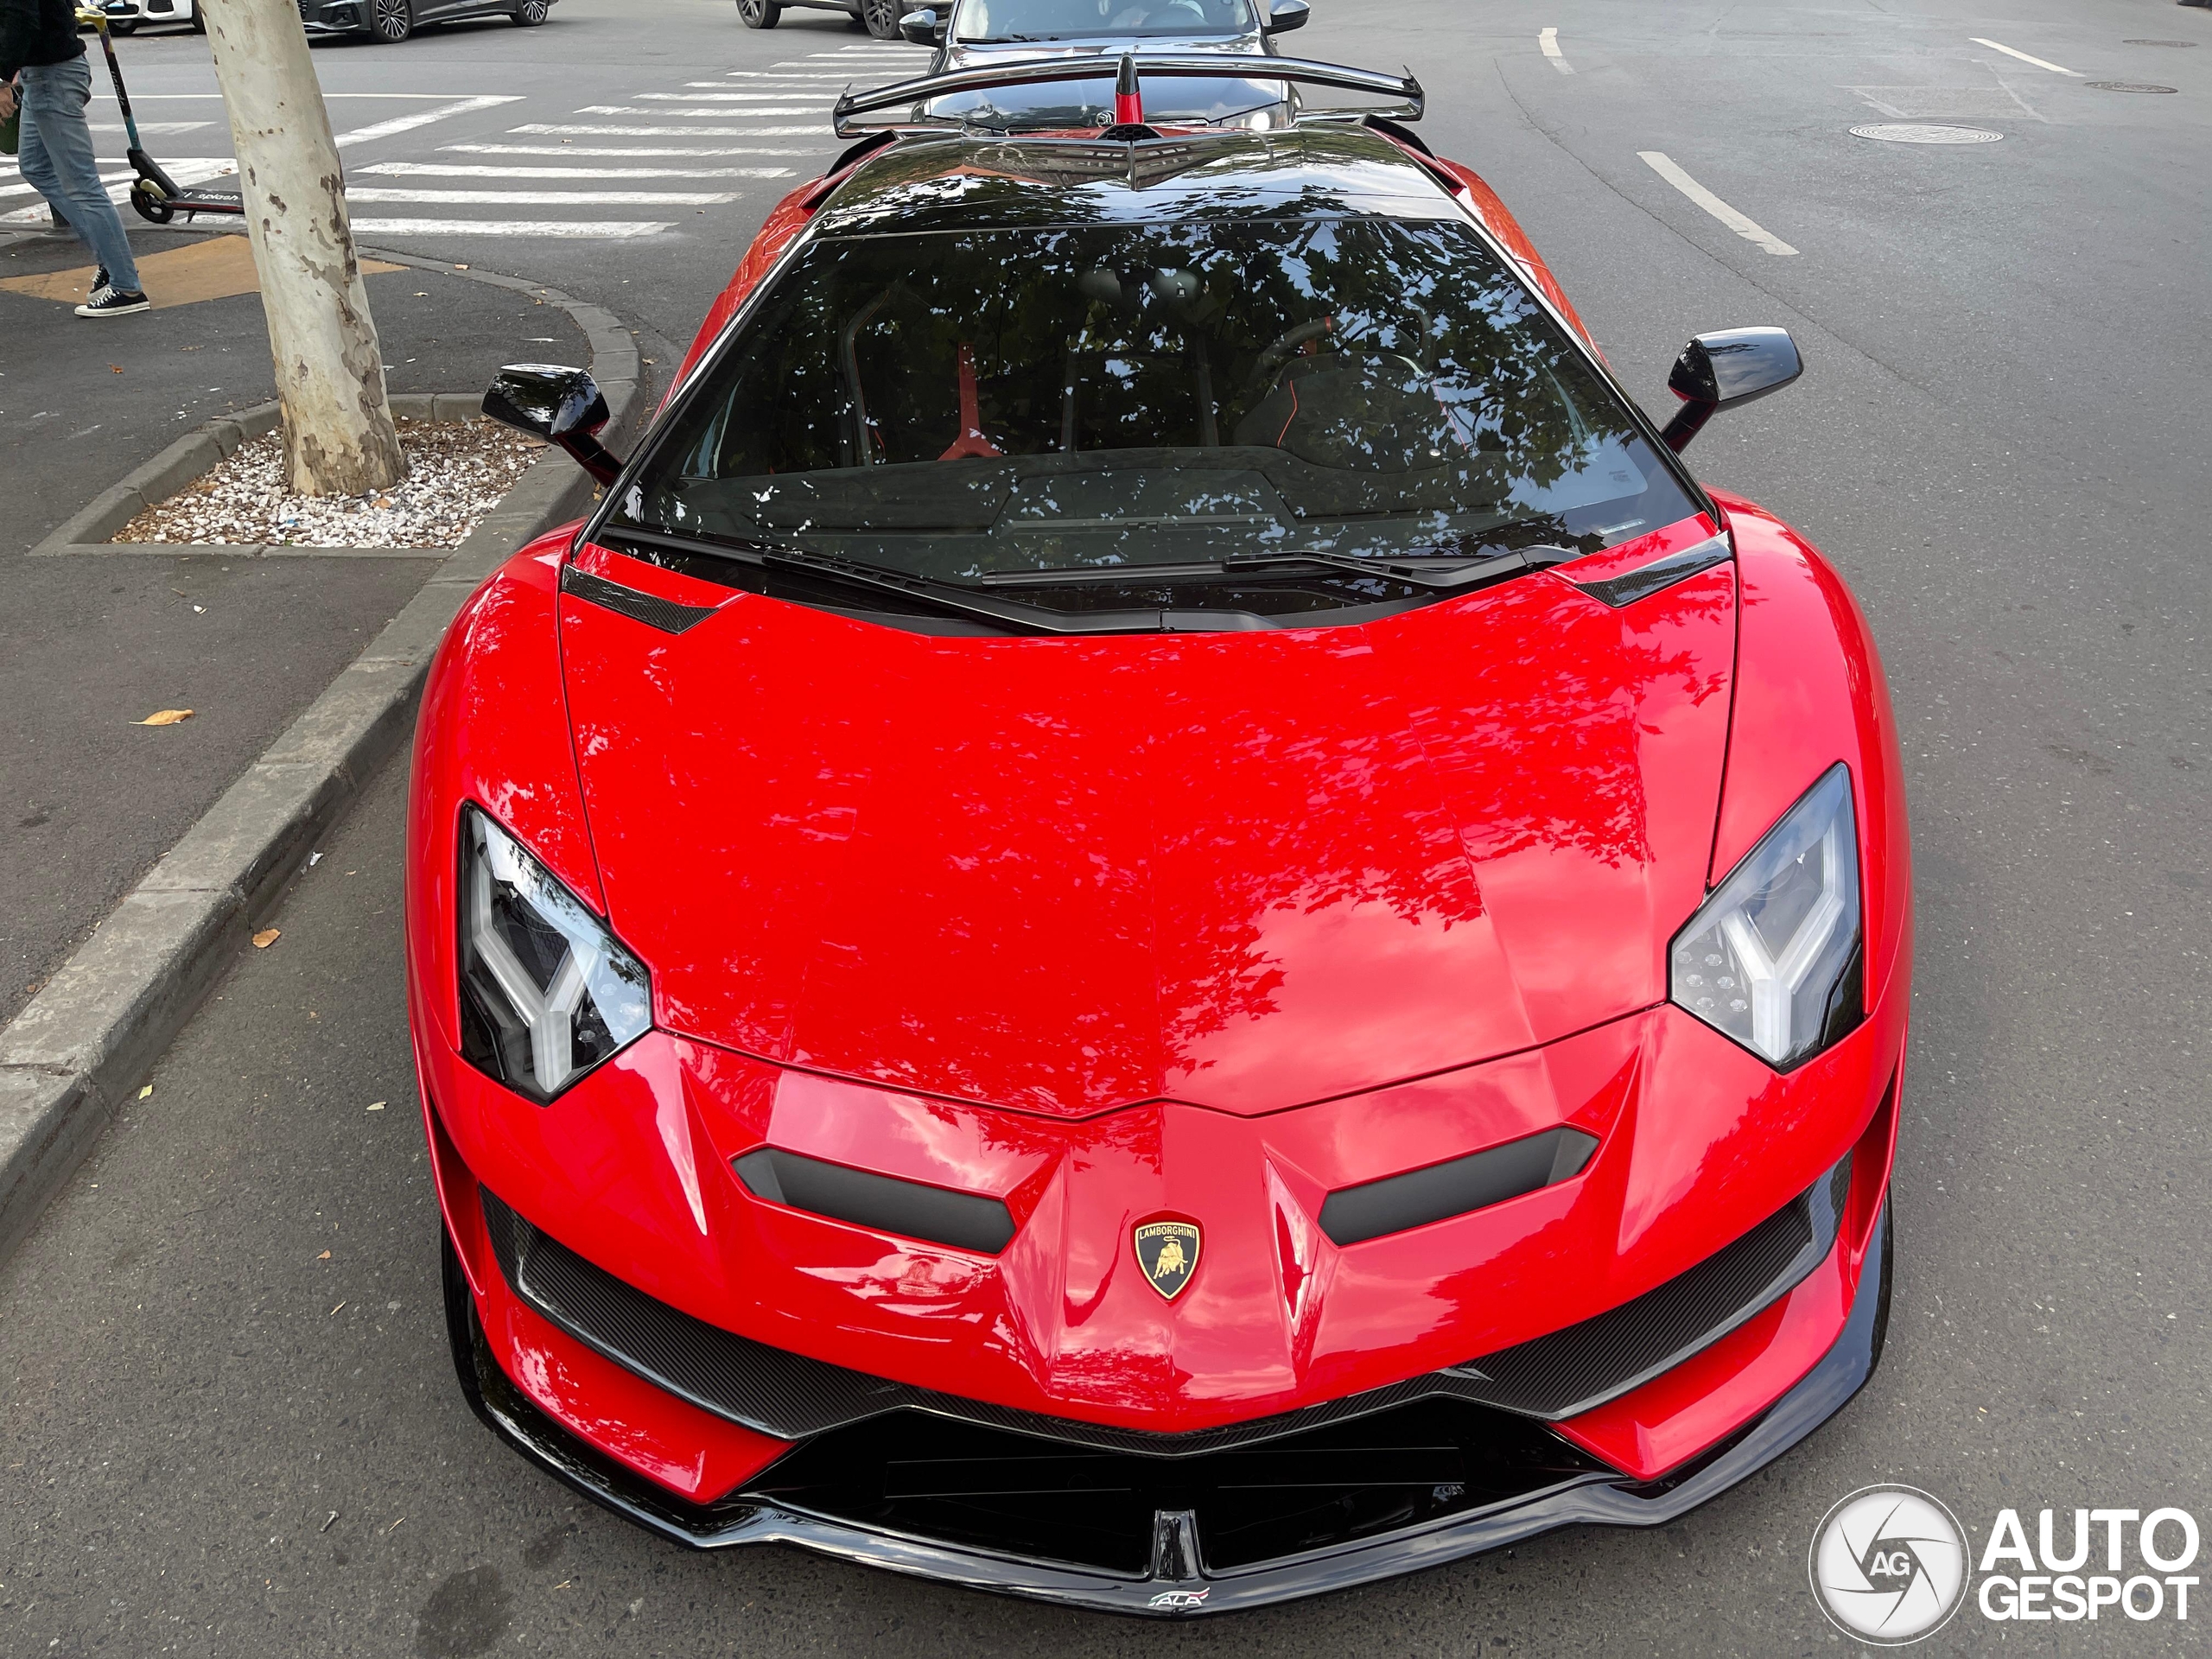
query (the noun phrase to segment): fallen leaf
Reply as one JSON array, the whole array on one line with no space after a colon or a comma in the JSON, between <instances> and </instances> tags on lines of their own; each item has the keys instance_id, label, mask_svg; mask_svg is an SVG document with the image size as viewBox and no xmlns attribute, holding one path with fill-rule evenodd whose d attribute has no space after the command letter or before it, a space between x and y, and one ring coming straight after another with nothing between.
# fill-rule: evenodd
<instances>
[{"instance_id":1,"label":"fallen leaf","mask_svg":"<svg viewBox=\"0 0 2212 1659\"><path fill-rule=\"evenodd\" d=\"M370 1103L365 1109L369 1111L378 1111L385 1109L389 1102L381 1100Z\"/></svg>"},{"instance_id":2,"label":"fallen leaf","mask_svg":"<svg viewBox=\"0 0 2212 1659\"><path fill-rule=\"evenodd\" d=\"M251 943L257 950L265 950L276 942L281 936L281 931L274 927L263 930L252 935Z\"/></svg>"},{"instance_id":3,"label":"fallen leaf","mask_svg":"<svg viewBox=\"0 0 2212 1659\"><path fill-rule=\"evenodd\" d=\"M109 365L111 373L120 374L124 372L121 365Z\"/></svg>"},{"instance_id":4,"label":"fallen leaf","mask_svg":"<svg viewBox=\"0 0 2212 1659\"><path fill-rule=\"evenodd\" d=\"M159 710L137 724L149 727L164 727L176 724L193 717L195 711L189 709L174 709Z\"/></svg>"},{"instance_id":5,"label":"fallen leaf","mask_svg":"<svg viewBox=\"0 0 2212 1659\"><path fill-rule=\"evenodd\" d=\"M327 1249L315 1259L320 1261L330 1260L332 1253Z\"/></svg>"},{"instance_id":6,"label":"fallen leaf","mask_svg":"<svg viewBox=\"0 0 2212 1659\"><path fill-rule=\"evenodd\" d=\"M143 1099L149 1097L153 1092L154 1086L150 1083L143 1086L138 1092L137 1098Z\"/></svg>"}]
</instances>

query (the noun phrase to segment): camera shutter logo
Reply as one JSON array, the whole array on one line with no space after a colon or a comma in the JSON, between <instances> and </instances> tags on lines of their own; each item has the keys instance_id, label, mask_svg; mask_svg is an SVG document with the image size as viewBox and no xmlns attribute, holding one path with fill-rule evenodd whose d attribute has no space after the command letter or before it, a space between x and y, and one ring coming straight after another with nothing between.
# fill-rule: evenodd
<instances>
[{"instance_id":1,"label":"camera shutter logo","mask_svg":"<svg viewBox=\"0 0 2212 1659\"><path fill-rule=\"evenodd\" d=\"M1855 1491L1829 1510L1815 1533L1808 1566L1815 1597L1830 1620L1847 1634L1875 1645L1904 1645L1933 1634L1957 1611L1967 1588L1968 1560L1964 1531L1945 1506L1926 1493L1906 1486L1882 1485Z\"/></svg>"}]
</instances>

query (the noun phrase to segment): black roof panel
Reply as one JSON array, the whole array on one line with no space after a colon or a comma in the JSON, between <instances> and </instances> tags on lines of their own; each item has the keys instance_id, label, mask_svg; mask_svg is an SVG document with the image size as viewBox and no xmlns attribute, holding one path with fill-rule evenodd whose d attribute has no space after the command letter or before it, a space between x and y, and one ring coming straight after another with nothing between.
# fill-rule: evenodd
<instances>
[{"instance_id":1,"label":"black roof panel","mask_svg":"<svg viewBox=\"0 0 2212 1659\"><path fill-rule=\"evenodd\" d=\"M866 160L824 205L816 224L821 236L847 236L971 228L1185 219L1374 215L1401 219L1444 217L1456 212L1441 185L1391 142L1361 127L1329 124L1268 132L1208 132L1128 143L1086 138L991 137L950 134L908 137Z\"/></svg>"}]
</instances>

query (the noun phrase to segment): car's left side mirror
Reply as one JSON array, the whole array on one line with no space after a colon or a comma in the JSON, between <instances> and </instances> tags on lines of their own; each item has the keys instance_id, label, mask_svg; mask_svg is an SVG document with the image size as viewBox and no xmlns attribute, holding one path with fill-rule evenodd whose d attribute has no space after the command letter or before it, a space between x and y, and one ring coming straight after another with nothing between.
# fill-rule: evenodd
<instances>
[{"instance_id":1,"label":"car's left side mirror","mask_svg":"<svg viewBox=\"0 0 2212 1659\"><path fill-rule=\"evenodd\" d=\"M1310 19L1311 9L1306 0L1274 0L1268 19L1262 26L1262 34L1273 35L1302 28Z\"/></svg>"},{"instance_id":2,"label":"car's left side mirror","mask_svg":"<svg viewBox=\"0 0 2212 1659\"><path fill-rule=\"evenodd\" d=\"M1680 453L1718 410L1745 404L1790 384L1802 374L1802 360L1790 334L1783 327L1759 327L1720 331L1694 337L1684 348L1669 374L1669 387L1683 403L1661 435L1670 448Z\"/></svg>"},{"instance_id":3,"label":"car's left side mirror","mask_svg":"<svg viewBox=\"0 0 2212 1659\"><path fill-rule=\"evenodd\" d=\"M562 365L524 364L506 365L499 372L483 398L482 411L486 416L564 449L598 484L612 484L624 463L599 442L596 435L611 417L608 406L588 371Z\"/></svg>"},{"instance_id":4,"label":"car's left side mirror","mask_svg":"<svg viewBox=\"0 0 2212 1659\"><path fill-rule=\"evenodd\" d=\"M903 15L899 24L900 35L908 42L926 47L932 47L944 43L949 20L940 22L939 14L933 9L925 9Z\"/></svg>"}]
</instances>

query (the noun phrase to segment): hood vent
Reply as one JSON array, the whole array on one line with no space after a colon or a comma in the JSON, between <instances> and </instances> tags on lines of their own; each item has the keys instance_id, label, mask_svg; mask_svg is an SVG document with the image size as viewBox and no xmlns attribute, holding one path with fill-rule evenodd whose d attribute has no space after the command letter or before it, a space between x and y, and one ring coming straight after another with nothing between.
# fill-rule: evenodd
<instances>
[{"instance_id":1,"label":"hood vent","mask_svg":"<svg viewBox=\"0 0 2212 1659\"><path fill-rule=\"evenodd\" d=\"M1010 1212L1001 1199L949 1190L853 1168L764 1146L734 1160L734 1169L755 1198L876 1230L982 1254L995 1255L1012 1240L1015 1229Z\"/></svg>"},{"instance_id":2,"label":"hood vent","mask_svg":"<svg viewBox=\"0 0 2212 1659\"><path fill-rule=\"evenodd\" d=\"M1324 1203L1319 1221L1324 1233L1339 1247L1408 1230L1491 1205L1578 1175L1598 1145L1596 1137L1564 1126L1447 1162L1333 1192Z\"/></svg>"},{"instance_id":3,"label":"hood vent","mask_svg":"<svg viewBox=\"0 0 2212 1659\"><path fill-rule=\"evenodd\" d=\"M685 605L608 581L569 564L563 567L560 582L561 592L581 601L619 613L672 635L680 635L713 614L715 608Z\"/></svg>"}]
</instances>

